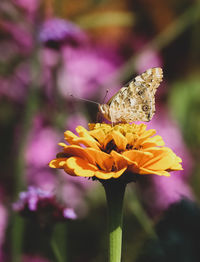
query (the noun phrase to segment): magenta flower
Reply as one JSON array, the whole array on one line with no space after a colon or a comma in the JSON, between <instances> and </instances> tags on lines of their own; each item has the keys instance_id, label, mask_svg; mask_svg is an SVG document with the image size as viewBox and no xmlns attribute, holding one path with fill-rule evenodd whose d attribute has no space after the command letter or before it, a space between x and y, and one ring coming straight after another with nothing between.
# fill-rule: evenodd
<instances>
[{"instance_id":1,"label":"magenta flower","mask_svg":"<svg viewBox=\"0 0 200 262\"><path fill-rule=\"evenodd\" d=\"M30 14L34 14L37 10L39 6L40 0L13 0L15 4L26 11Z\"/></svg>"},{"instance_id":2,"label":"magenta flower","mask_svg":"<svg viewBox=\"0 0 200 262\"><path fill-rule=\"evenodd\" d=\"M102 85L104 85L116 71L118 67L113 61L106 58L102 54L100 55L95 49L89 48L78 48L76 49L67 47L63 47L62 49L63 65L58 74L58 87L60 92L63 96L68 98L72 94L81 98L93 98L96 94L100 94L100 99L104 97L108 86L103 88ZM109 90L117 90L117 85L112 84L115 86L109 85Z\"/></svg>"},{"instance_id":3,"label":"magenta flower","mask_svg":"<svg viewBox=\"0 0 200 262\"><path fill-rule=\"evenodd\" d=\"M4 31L6 33L10 35L16 44L20 47L19 51L23 54L26 54L32 50L33 39L29 31L31 29L26 27L26 24L15 24L8 21L3 21L1 24L2 28Z\"/></svg>"},{"instance_id":4,"label":"magenta flower","mask_svg":"<svg viewBox=\"0 0 200 262\"><path fill-rule=\"evenodd\" d=\"M66 219L76 219L76 215L73 209L60 204L56 199L56 195L51 192L42 190L38 188L34 187L28 187L28 190L20 193L19 196L19 200L13 204L13 210L20 213L25 216L28 217L37 218L40 222L44 222L44 221L48 223L49 221L54 222L64 221Z\"/></svg>"},{"instance_id":5,"label":"magenta flower","mask_svg":"<svg viewBox=\"0 0 200 262\"><path fill-rule=\"evenodd\" d=\"M162 59L160 55L156 50L152 49L145 49L137 58L136 65L136 69L139 74L143 73L145 71L150 68L158 67L162 67L163 63Z\"/></svg>"},{"instance_id":6,"label":"magenta flower","mask_svg":"<svg viewBox=\"0 0 200 262\"><path fill-rule=\"evenodd\" d=\"M62 171L55 175L54 170L50 169L48 164L54 155L58 152L59 146L57 145L60 141L60 137L58 132L49 126L44 124L44 120L37 115L33 121L33 127L30 133L28 138L28 142L25 150L26 170L26 179L29 186L39 187L43 190L52 192L56 191L59 195L59 199L66 205L72 207L78 214L82 216L87 213L88 208L86 203L85 198L86 193L93 189L95 185L92 181L88 181L79 179L71 178L70 176L66 176ZM74 127L74 124L71 118L69 118L69 123L68 120L66 124L72 131ZM83 123L85 122L84 117L79 114L75 116ZM75 123L78 120L73 119Z\"/></svg>"},{"instance_id":7,"label":"magenta flower","mask_svg":"<svg viewBox=\"0 0 200 262\"><path fill-rule=\"evenodd\" d=\"M87 39L86 34L77 26L71 22L68 21L63 19L57 18L51 18L47 20L42 24L39 34L39 40L43 43L53 48L57 48L62 44L66 44L74 46L81 44L83 44Z\"/></svg>"}]
</instances>

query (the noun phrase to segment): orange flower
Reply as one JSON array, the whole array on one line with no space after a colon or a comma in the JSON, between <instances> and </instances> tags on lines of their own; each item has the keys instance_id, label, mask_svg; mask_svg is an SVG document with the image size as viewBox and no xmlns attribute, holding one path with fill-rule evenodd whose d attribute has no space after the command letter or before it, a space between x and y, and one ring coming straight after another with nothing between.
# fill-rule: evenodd
<instances>
[{"instance_id":1,"label":"orange flower","mask_svg":"<svg viewBox=\"0 0 200 262\"><path fill-rule=\"evenodd\" d=\"M155 129L146 130L146 124L119 124L112 126L109 124L98 124L89 124L89 131L79 125L76 129L78 136L69 131L64 133L68 146L64 143L59 143L63 148L62 152L57 154L57 158L50 162L49 166L53 168L60 168L70 175L75 176L90 177L94 177L101 179L119 178L123 174L130 173L143 175L144 174L153 174L163 176L170 176L169 171L178 170L182 170L181 164L182 160L169 148L164 146L164 142L161 136L157 135Z\"/></svg>"}]
</instances>

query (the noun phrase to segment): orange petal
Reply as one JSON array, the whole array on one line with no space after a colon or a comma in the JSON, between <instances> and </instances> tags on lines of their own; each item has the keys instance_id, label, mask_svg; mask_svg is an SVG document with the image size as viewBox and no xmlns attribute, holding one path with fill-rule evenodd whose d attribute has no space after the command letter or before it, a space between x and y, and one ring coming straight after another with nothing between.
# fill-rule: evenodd
<instances>
[{"instance_id":1,"label":"orange petal","mask_svg":"<svg viewBox=\"0 0 200 262\"><path fill-rule=\"evenodd\" d=\"M135 147L138 147L140 145L147 139L155 134L156 134L156 130L152 129L144 131L144 133L140 135L140 136L135 144Z\"/></svg>"},{"instance_id":2,"label":"orange petal","mask_svg":"<svg viewBox=\"0 0 200 262\"><path fill-rule=\"evenodd\" d=\"M95 172L95 176L100 179L106 179L104 180L112 178L117 178L121 176L126 170L127 169L125 166L124 168L115 172L109 172L101 171L97 171Z\"/></svg>"},{"instance_id":3,"label":"orange petal","mask_svg":"<svg viewBox=\"0 0 200 262\"><path fill-rule=\"evenodd\" d=\"M117 151L112 150L110 154L111 154L114 160L114 162L116 170L119 170L123 168L129 166L127 165L132 165L134 162L130 160L130 159L125 156L121 154L116 152Z\"/></svg>"},{"instance_id":4,"label":"orange petal","mask_svg":"<svg viewBox=\"0 0 200 262\"><path fill-rule=\"evenodd\" d=\"M92 155L91 157L90 155L86 150L86 148L83 148L79 146L75 145L69 145L71 146L67 146L63 149L63 153L65 153L68 157L72 156L76 156L84 159L88 161L89 163L94 164L95 164L95 160L94 162Z\"/></svg>"},{"instance_id":5,"label":"orange petal","mask_svg":"<svg viewBox=\"0 0 200 262\"><path fill-rule=\"evenodd\" d=\"M146 148L158 146L164 146L165 144L161 136L157 135L151 138L149 138L144 141L140 144L142 147L142 148Z\"/></svg>"},{"instance_id":6,"label":"orange petal","mask_svg":"<svg viewBox=\"0 0 200 262\"><path fill-rule=\"evenodd\" d=\"M52 160L49 164L49 167L54 168L63 168L63 167L66 163L66 158L60 158Z\"/></svg>"},{"instance_id":7,"label":"orange petal","mask_svg":"<svg viewBox=\"0 0 200 262\"><path fill-rule=\"evenodd\" d=\"M101 144L103 144L103 142L105 138L105 134L102 129L96 129L98 130L94 129L96 130L89 131L89 134L93 137Z\"/></svg>"},{"instance_id":8,"label":"orange petal","mask_svg":"<svg viewBox=\"0 0 200 262\"><path fill-rule=\"evenodd\" d=\"M148 174L152 174L162 176L170 176L170 173L166 171L162 170L159 171L151 170L144 168L140 167L139 170L139 174L143 175Z\"/></svg>"},{"instance_id":9,"label":"orange petal","mask_svg":"<svg viewBox=\"0 0 200 262\"><path fill-rule=\"evenodd\" d=\"M78 138L75 134L68 130L69 131L65 131L64 133L64 137L66 141L70 144L73 144L74 139Z\"/></svg>"},{"instance_id":10,"label":"orange petal","mask_svg":"<svg viewBox=\"0 0 200 262\"><path fill-rule=\"evenodd\" d=\"M170 168L170 167L174 162L176 156L171 149L167 148L168 147L165 147L161 148L156 148L149 150L152 154L153 152L153 157L149 160L145 162L143 160L141 166L148 169L153 170L166 170Z\"/></svg>"},{"instance_id":11,"label":"orange petal","mask_svg":"<svg viewBox=\"0 0 200 262\"><path fill-rule=\"evenodd\" d=\"M79 157L71 157L66 160L66 163L64 167L65 172L66 172L71 175L76 176L86 177L90 177L94 176L95 172L99 169L97 167L89 163L85 160Z\"/></svg>"},{"instance_id":12,"label":"orange petal","mask_svg":"<svg viewBox=\"0 0 200 262\"><path fill-rule=\"evenodd\" d=\"M85 150L92 158L93 156L93 162L97 164L102 170L106 171L110 171L112 168L114 162L112 156L102 151L91 148L86 148Z\"/></svg>"},{"instance_id":13,"label":"orange petal","mask_svg":"<svg viewBox=\"0 0 200 262\"><path fill-rule=\"evenodd\" d=\"M112 135L113 139L116 145L119 150L124 150L126 149L127 141L126 137L121 134L120 132L114 131L113 130Z\"/></svg>"},{"instance_id":14,"label":"orange petal","mask_svg":"<svg viewBox=\"0 0 200 262\"><path fill-rule=\"evenodd\" d=\"M141 161L146 161L153 156L153 154L149 152L147 152L136 150L128 150L130 151L126 151L121 154L128 158L136 164L139 165Z\"/></svg>"}]
</instances>

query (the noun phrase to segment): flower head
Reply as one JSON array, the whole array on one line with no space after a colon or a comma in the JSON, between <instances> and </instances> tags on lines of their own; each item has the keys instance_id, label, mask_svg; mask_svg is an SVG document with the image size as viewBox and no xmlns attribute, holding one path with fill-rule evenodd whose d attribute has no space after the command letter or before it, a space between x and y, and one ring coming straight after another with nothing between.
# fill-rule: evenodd
<instances>
[{"instance_id":1,"label":"flower head","mask_svg":"<svg viewBox=\"0 0 200 262\"><path fill-rule=\"evenodd\" d=\"M73 209L64 206L57 201L55 195L51 192L42 190L38 188L31 186L33 187L29 186L28 191L22 192L21 192L19 196L19 200L13 204L13 209L18 212L25 216L34 218L38 218L40 223L42 222L42 224L48 224L51 220L52 224L54 222L63 221L67 219L75 219L76 215Z\"/></svg>"},{"instance_id":2,"label":"flower head","mask_svg":"<svg viewBox=\"0 0 200 262\"><path fill-rule=\"evenodd\" d=\"M169 171L182 169L181 160L170 148L164 146L164 142L161 136L157 135L155 129L146 130L146 124L119 124L112 126L109 124L89 124L89 131L79 125L76 129L78 136L69 131L65 131L65 139L68 143L68 146L64 143L58 144L63 147L63 151L57 154L57 158L51 161L49 165L53 168L60 168L70 175L74 176L91 177L105 180L112 178L118 178L123 175L132 174L137 174L141 175L148 174L154 174L162 176L170 176Z\"/></svg>"},{"instance_id":3,"label":"flower head","mask_svg":"<svg viewBox=\"0 0 200 262\"><path fill-rule=\"evenodd\" d=\"M76 45L85 42L87 38L85 33L77 26L71 22L68 21L63 19L57 18L53 18L46 20L41 27L41 29L39 35L39 40L47 45L51 47L55 47L60 45L62 43L67 43L70 45Z\"/></svg>"}]
</instances>

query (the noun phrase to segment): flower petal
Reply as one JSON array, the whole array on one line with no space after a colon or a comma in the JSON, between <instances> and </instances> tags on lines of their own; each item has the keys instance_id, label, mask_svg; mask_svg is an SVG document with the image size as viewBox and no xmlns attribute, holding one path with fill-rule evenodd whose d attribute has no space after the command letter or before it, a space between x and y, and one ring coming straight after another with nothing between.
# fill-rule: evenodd
<instances>
[{"instance_id":1,"label":"flower petal","mask_svg":"<svg viewBox=\"0 0 200 262\"><path fill-rule=\"evenodd\" d=\"M140 165L143 167L152 170L166 170L170 168L170 167L174 162L176 156L171 149L167 148L168 147L165 147L161 148L155 148L147 151L153 153L153 157L147 161L141 161L144 162Z\"/></svg>"},{"instance_id":2,"label":"flower petal","mask_svg":"<svg viewBox=\"0 0 200 262\"><path fill-rule=\"evenodd\" d=\"M124 167L124 168L115 172L109 172L101 171L97 171L95 172L95 176L100 179L104 179L117 178L119 177L126 171L127 167Z\"/></svg>"},{"instance_id":3,"label":"flower petal","mask_svg":"<svg viewBox=\"0 0 200 262\"><path fill-rule=\"evenodd\" d=\"M95 148L86 148L85 151L86 152L93 158L93 163L97 164L99 167L100 168L105 171L111 171L112 167L114 162L112 156L102 151L94 149Z\"/></svg>"},{"instance_id":4,"label":"flower petal","mask_svg":"<svg viewBox=\"0 0 200 262\"><path fill-rule=\"evenodd\" d=\"M121 154L116 152L117 151L112 150L110 154L111 154L114 160L114 165L117 170L119 170L123 168L128 166L129 165L133 164L134 162L130 160L130 159L125 156Z\"/></svg>"},{"instance_id":5,"label":"flower petal","mask_svg":"<svg viewBox=\"0 0 200 262\"><path fill-rule=\"evenodd\" d=\"M149 152L147 152L136 150L128 150L130 151L126 151L122 153L122 155L128 158L134 163L138 165L139 165L141 161L145 161L144 162L146 161L153 156L153 154Z\"/></svg>"},{"instance_id":6,"label":"flower petal","mask_svg":"<svg viewBox=\"0 0 200 262\"><path fill-rule=\"evenodd\" d=\"M85 160L79 157L71 157L66 160L66 164L64 166L64 171L73 176L90 177L94 176L95 172L99 169L97 167L89 163Z\"/></svg>"},{"instance_id":7,"label":"flower petal","mask_svg":"<svg viewBox=\"0 0 200 262\"><path fill-rule=\"evenodd\" d=\"M66 163L66 158L57 158L59 159L55 159L51 161L50 160L49 167L54 168L63 168Z\"/></svg>"},{"instance_id":8,"label":"flower petal","mask_svg":"<svg viewBox=\"0 0 200 262\"><path fill-rule=\"evenodd\" d=\"M158 146L164 146L165 144L161 136L157 135L151 138L149 138L142 142L141 145L143 149L146 148Z\"/></svg>"},{"instance_id":9,"label":"flower petal","mask_svg":"<svg viewBox=\"0 0 200 262\"><path fill-rule=\"evenodd\" d=\"M95 162L93 158L93 156L92 158L85 149L86 148L79 147L81 146L73 145L69 145L71 146L67 146L63 149L63 153L66 154L66 157L76 156L82 158L92 164L95 164Z\"/></svg>"}]
</instances>

